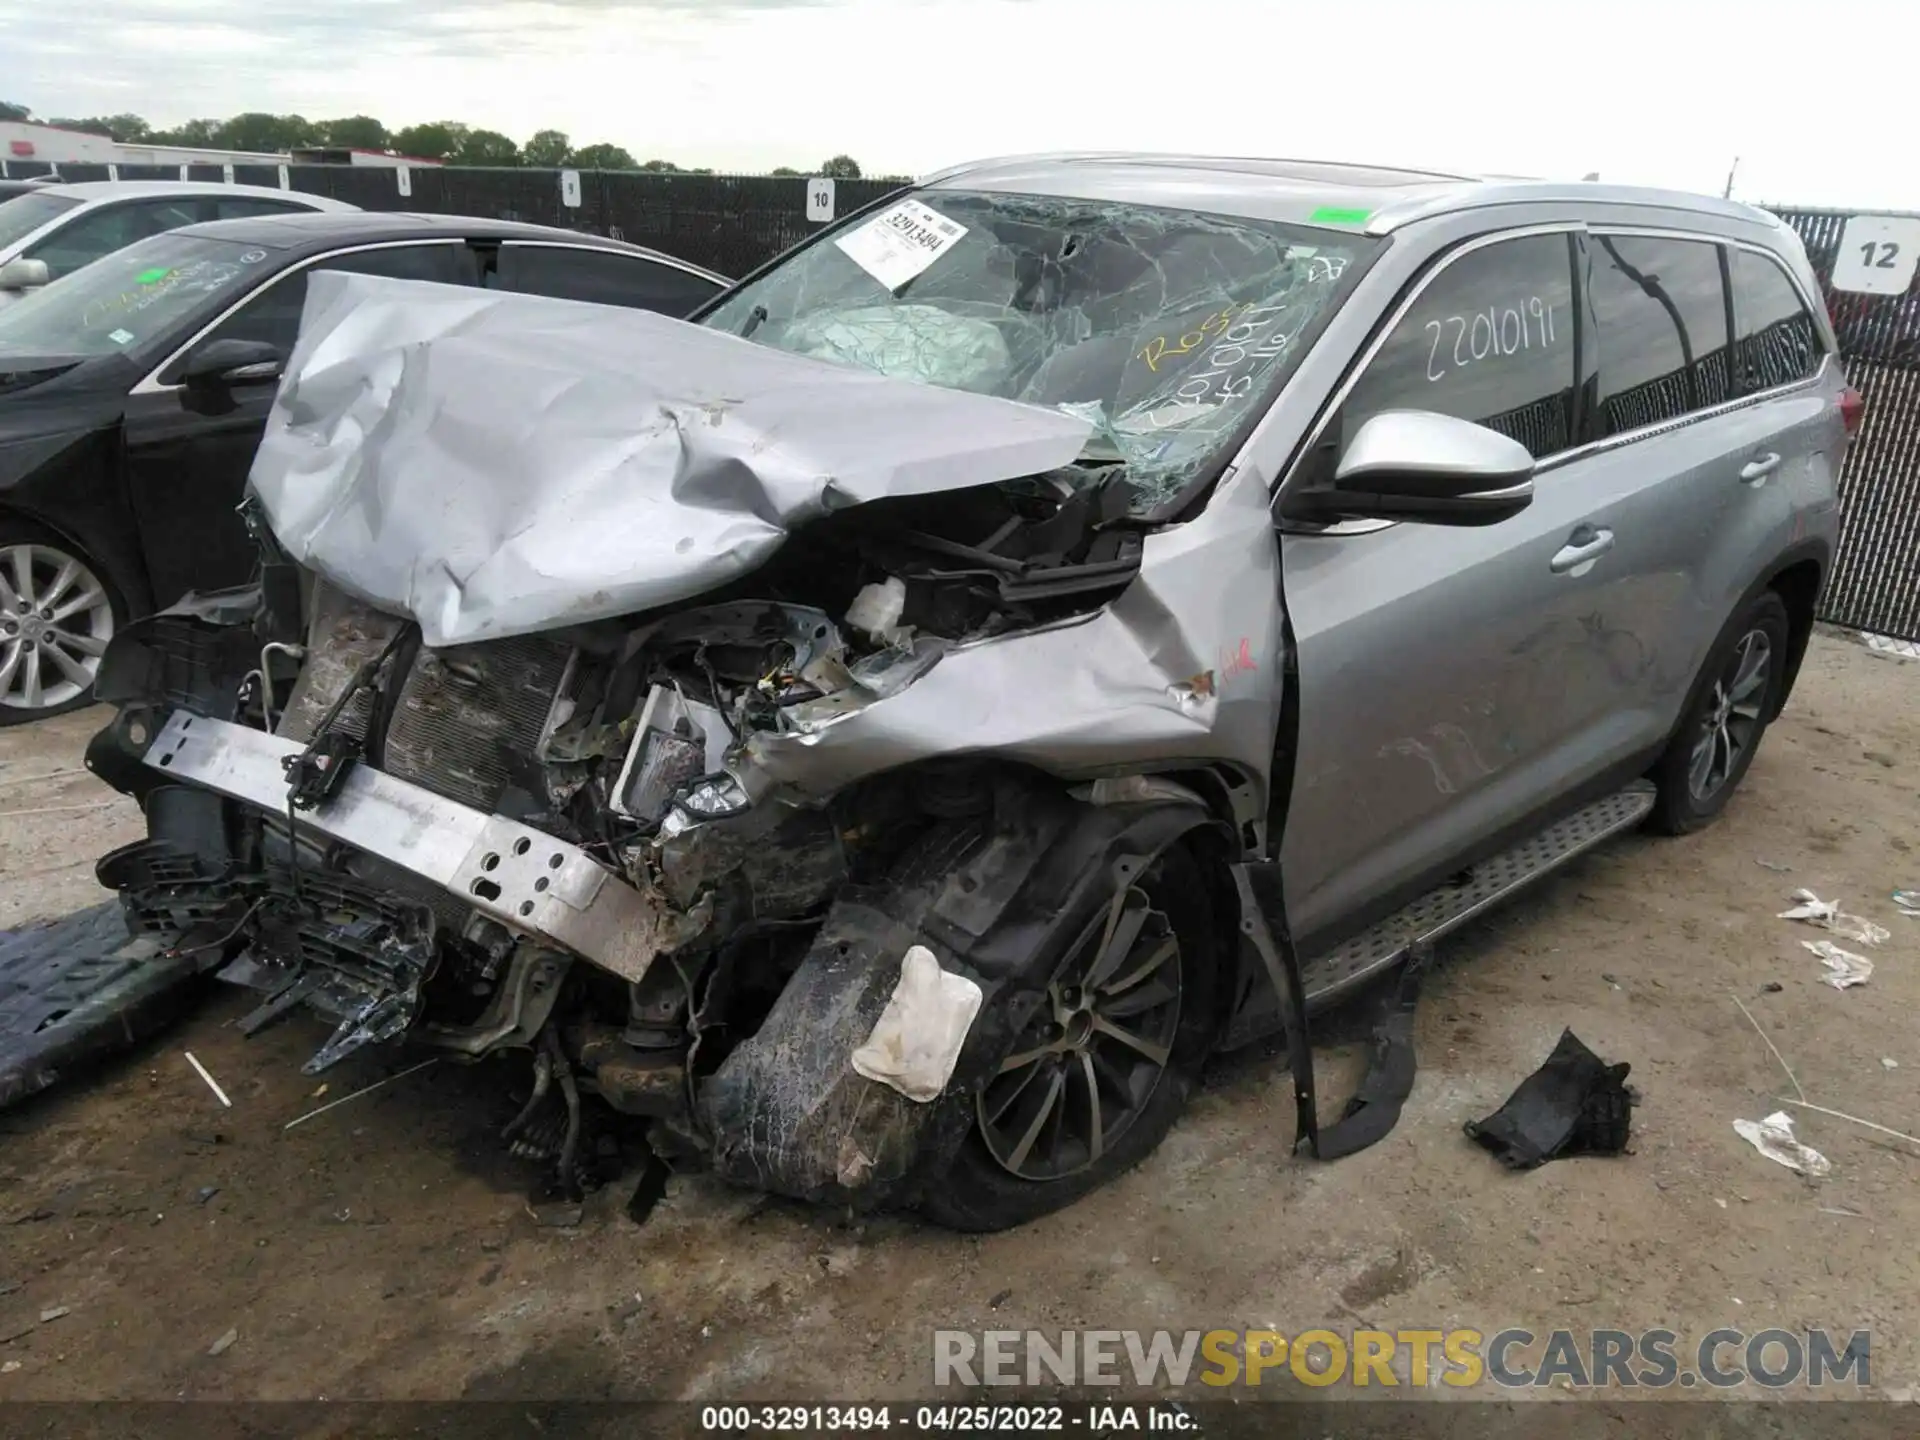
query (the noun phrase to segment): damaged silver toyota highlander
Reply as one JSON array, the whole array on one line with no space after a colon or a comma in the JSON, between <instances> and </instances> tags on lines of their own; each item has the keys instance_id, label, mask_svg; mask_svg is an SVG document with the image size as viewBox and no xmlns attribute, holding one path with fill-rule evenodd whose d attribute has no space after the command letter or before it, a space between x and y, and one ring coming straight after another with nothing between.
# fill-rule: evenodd
<instances>
[{"instance_id":1,"label":"damaged silver toyota highlander","mask_svg":"<svg viewBox=\"0 0 1920 1440\"><path fill-rule=\"evenodd\" d=\"M316 272L245 507L263 556L254 585L195 597L114 637L98 685L117 711L87 763L144 805L149 835L99 862L138 930L265 994L247 1030L306 1005L334 1026L307 1068L400 1040L466 1059L516 1055L531 1092L508 1132L575 1184L585 1111L641 1117L656 1161L831 1205L912 1205L946 1225L997 1229L1058 1207L1141 1159L1169 1130L1208 1054L1283 1030L1310 1103L1303 1015L1611 833L1645 821L1678 834L1723 807L1793 683L1835 540L1835 476L1858 411L1799 241L1772 216L1737 204L1658 192L1263 161L1080 154L982 163L944 174L838 223L736 286L692 321L488 291Z\"/></svg>"}]
</instances>

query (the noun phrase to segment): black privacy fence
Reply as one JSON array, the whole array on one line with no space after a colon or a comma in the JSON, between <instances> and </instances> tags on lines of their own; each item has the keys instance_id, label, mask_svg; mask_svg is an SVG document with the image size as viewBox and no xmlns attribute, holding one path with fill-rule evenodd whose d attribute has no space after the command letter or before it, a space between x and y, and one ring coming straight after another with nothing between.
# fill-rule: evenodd
<instances>
[{"instance_id":1,"label":"black privacy fence","mask_svg":"<svg viewBox=\"0 0 1920 1440\"><path fill-rule=\"evenodd\" d=\"M1847 375L1865 401L1865 416L1840 478L1841 530L1836 562L1822 602L1821 617L1844 626L1920 641L1920 288L1911 282L1900 295L1861 294L1831 288L1850 212L1778 208L1776 212L1799 234L1822 282ZM1878 246L1875 262L1900 261L1884 243ZM1905 273L1914 274L1911 257L1906 257Z\"/></svg>"},{"instance_id":2,"label":"black privacy fence","mask_svg":"<svg viewBox=\"0 0 1920 1440\"><path fill-rule=\"evenodd\" d=\"M184 166L61 165L61 179L189 179L275 186L322 194L369 209L476 215L552 225L624 239L731 276L742 276L812 234L819 225L807 218L807 180L795 177L501 168L217 164ZM1889 295L1834 290L1831 281L1842 254L1850 212L1772 207L1800 235L1819 275L1847 374L1866 402L1865 418L1839 480L1843 523L1838 556L1822 605L1823 620L1920 641L1920 287ZM898 188L892 180L841 180L836 183L835 214L847 215ZM49 167L13 162L6 169L16 177L46 172ZM1888 261L1884 248L1868 255L1873 264Z\"/></svg>"},{"instance_id":3,"label":"black privacy fence","mask_svg":"<svg viewBox=\"0 0 1920 1440\"><path fill-rule=\"evenodd\" d=\"M655 249L731 277L743 276L821 227L806 217L806 180L798 177L699 175L685 173L365 165L130 165L60 165L59 176L66 181L184 179L280 187L327 196L370 210L469 215L551 225L618 238ZM835 213L843 216L898 188L897 180L843 180L836 182ZM14 179L47 172L51 167L13 161L6 169Z\"/></svg>"}]
</instances>

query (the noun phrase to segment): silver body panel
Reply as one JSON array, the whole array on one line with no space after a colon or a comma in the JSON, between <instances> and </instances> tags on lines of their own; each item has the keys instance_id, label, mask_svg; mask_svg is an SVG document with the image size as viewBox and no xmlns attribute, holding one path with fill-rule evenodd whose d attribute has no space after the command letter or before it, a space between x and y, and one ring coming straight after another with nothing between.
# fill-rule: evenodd
<instances>
[{"instance_id":1,"label":"silver body panel","mask_svg":"<svg viewBox=\"0 0 1920 1440\"><path fill-rule=\"evenodd\" d=\"M654 954L677 947L699 924L622 880L576 847L523 824L479 811L363 765L354 769L326 805L298 815L298 825L410 870L520 935L558 946L632 982L642 979ZM276 815L286 814L287 777L280 762L306 748L302 742L212 719L177 712L154 738L145 763L168 777L196 784Z\"/></svg>"},{"instance_id":2,"label":"silver body panel","mask_svg":"<svg viewBox=\"0 0 1920 1440\"><path fill-rule=\"evenodd\" d=\"M1378 522L1308 534L1275 520L1306 448L1409 288L1464 243L1514 233L1637 227L1765 250L1789 269L1831 353L1833 341L1799 243L1771 216L1727 203L1600 187L1470 182L1378 171L1338 178L1135 157L1045 158L968 167L932 184L1201 206L1298 221L1325 204L1362 207L1385 246L1194 516L1148 535L1138 577L1095 615L951 648L917 679L885 694L841 697L783 731L747 735L725 763L752 797L820 801L855 781L928 759L985 753L1070 778L1214 767L1228 776L1240 830L1259 849L1271 791L1291 789L1279 850L1295 934L1328 933L1667 742L1707 652L1741 599L1796 547L1832 548L1844 378L1831 357L1812 378L1551 457L1538 466L1529 507L1485 528ZM729 427L758 402L750 391L724 401L723 366L698 372L720 412L704 430L697 402L642 436L620 421L589 428L573 399L598 392L550 346L515 355L508 332L492 337L488 375L521 374L517 396L491 385L461 410L455 364L389 412L410 367L461 355L460 328L497 299L446 299L443 342L412 320L396 282L322 276L256 477L281 540L332 582L420 620L429 645L551 627L691 596L755 567L795 524L846 501L1008 479L1070 460L1083 430L1051 412L818 367L832 423L791 409L741 448ZM624 317L632 333L673 353L620 352L657 378L716 354L740 358L739 377L759 373L753 345L652 317ZM654 492L579 484L580 476L642 477L604 464L657 441L667 462ZM483 837L466 818L429 871L456 892ZM1290 626L1297 679L1297 746L1275 786ZM271 807L285 791L277 767L250 760L241 797ZM864 414L858 445L837 431L856 392L921 408ZM498 411L480 447L432 424ZM688 489L678 479L717 459L728 483ZM557 302L515 301L515 315L560 314ZM519 462L537 466L542 484L509 484ZM829 453L854 464L849 475L810 459ZM1742 474L1762 456L1778 456L1757 481ZM805 362L767 353L767 373ZM657 414L662 388L639 389Z\"/></svg>"},{"instance_id":3,"label":"silver body panel","mask_svg":"<svg viewBox=\"0 0 1920 1440\"><path fill-rule=\"evenodd\" d=\"M1070 465L1090 434L1090 423L1058 411L904 381L793 355L654 313L502 292L319 271L311 279L301 330L249 477L278 538L292 556L372 605L416 620L429 647L505 638L686 600L757 568L801 522L865 501L987 484Z\"/></svg>"}]
</instances>

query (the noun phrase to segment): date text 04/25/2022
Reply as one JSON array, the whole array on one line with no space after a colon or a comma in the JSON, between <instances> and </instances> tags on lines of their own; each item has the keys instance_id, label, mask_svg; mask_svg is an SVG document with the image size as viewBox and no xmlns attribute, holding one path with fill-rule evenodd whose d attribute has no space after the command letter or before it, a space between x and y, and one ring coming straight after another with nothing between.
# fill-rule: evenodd
<instances>
[{"instance_id":1,"label":"date text 04/25/2022","mask_svg":"<svg viewBox=\"0 0 1920 1440\"><path fill-rule=\"evenodd\" d=\"M1046 1403L1026 1405L948 1404L926 1405L726 1405L702 1407L701 1429L711 1433L886 1433L895 1430L911 1433L1007 1435L1033 1433L1189 1432L1199 1428L1196 1419L1180 1406L1115 1404L1073 1406Z\"/></svg>"}]
</instances>

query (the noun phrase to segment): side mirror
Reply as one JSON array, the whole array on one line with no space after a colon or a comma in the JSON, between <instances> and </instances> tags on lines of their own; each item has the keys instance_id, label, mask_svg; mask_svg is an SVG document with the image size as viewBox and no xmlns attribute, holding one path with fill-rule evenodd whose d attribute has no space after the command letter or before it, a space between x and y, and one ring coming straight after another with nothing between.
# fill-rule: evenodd
<instances>
[{"instance_id":1,"label":"side mirror","mask_svg":"<svg viewBox=\"0 0 1920 1440\"><path fill-rule=\"evenodd\" d=\"M203 344L188 355L181 373L181 380L190 387L225 386L276 380L281 375L284 363L276 347L268 342L236 339L220 339Z\"/></svg>"},{"instance_id":2,"label":"side mirror","mask_svg":"<svg viewBox=\"0 0 1920 1440\"><path fill-rule=\"evenodd\" d=\"M50 271L45 261L37 259L17 258L0 266L0 290L20 291L42 287L50 282Z\"/></svg>"},{"instance_id":3,"label":"side mirror","mask_svg":"<svg viewBox=\"0 0 1920 1440\"><path fill-rule=\"evenodd\" d=\"M1304 497L1317 516L1386 519L1457 525L1495 524L1525 509L1532 499L1534 459L1523 445L1482 425L1433 412L1383 411L1364 422L1339 460L1330 486Z\"/></svg>"}]
</instances>

